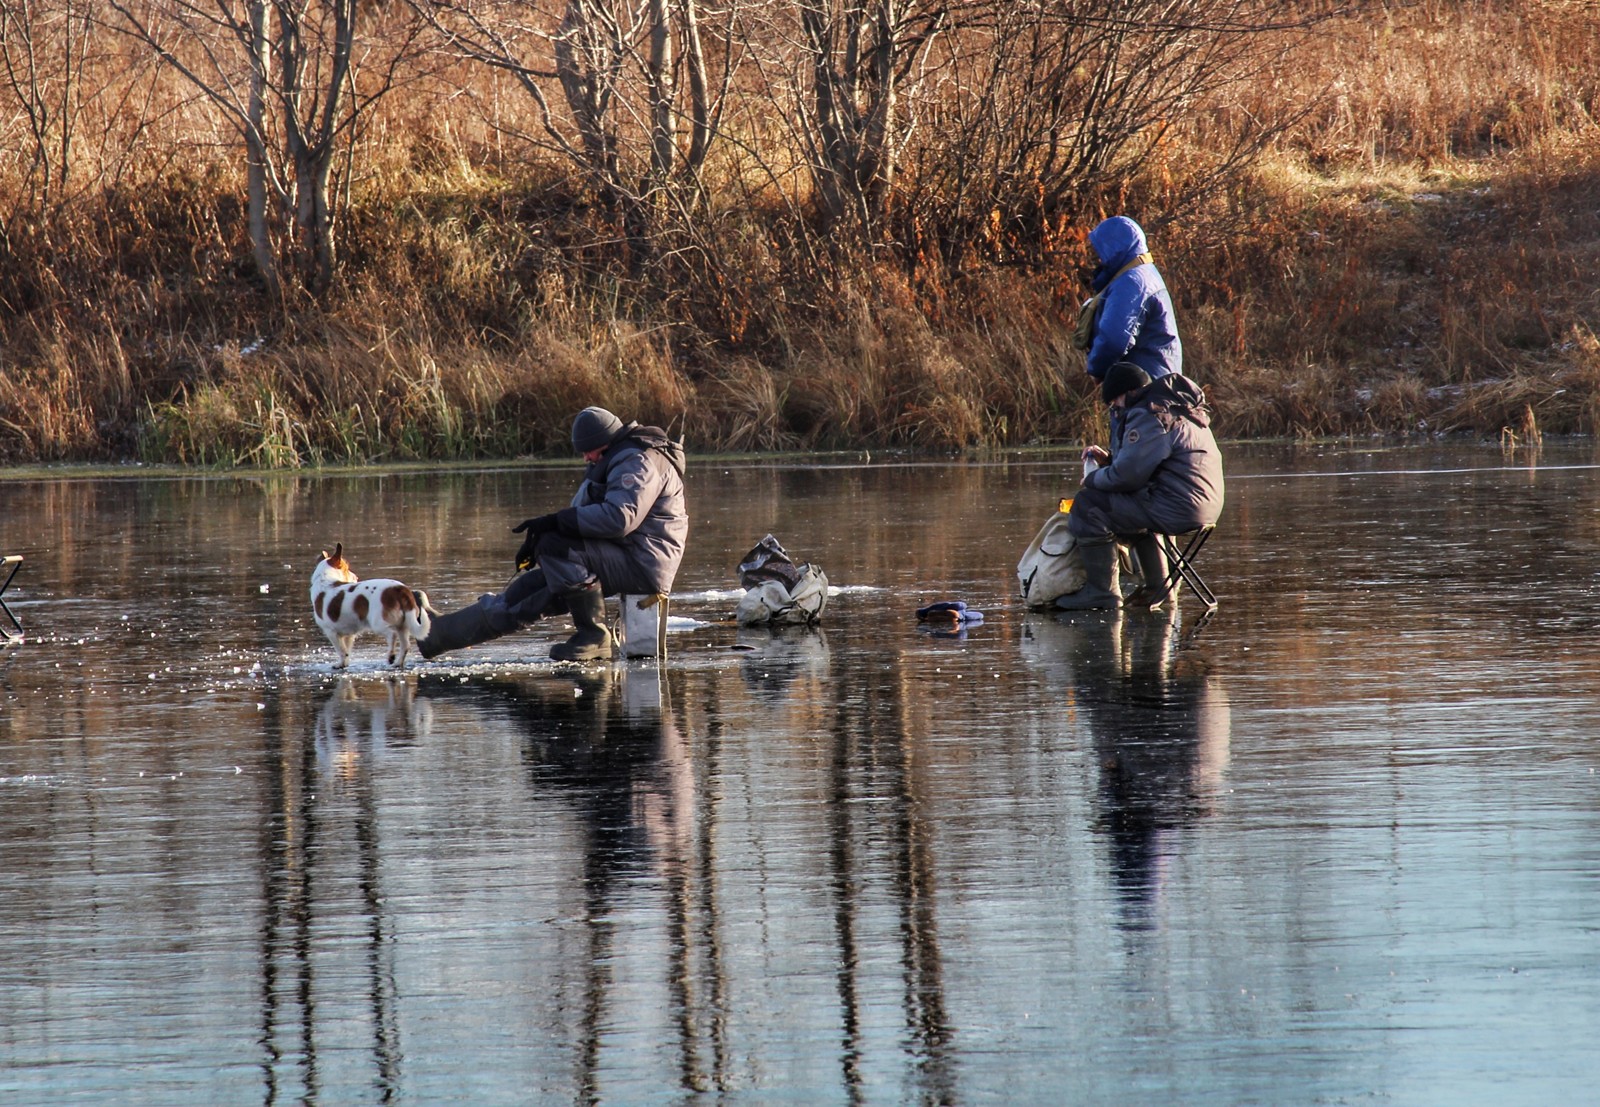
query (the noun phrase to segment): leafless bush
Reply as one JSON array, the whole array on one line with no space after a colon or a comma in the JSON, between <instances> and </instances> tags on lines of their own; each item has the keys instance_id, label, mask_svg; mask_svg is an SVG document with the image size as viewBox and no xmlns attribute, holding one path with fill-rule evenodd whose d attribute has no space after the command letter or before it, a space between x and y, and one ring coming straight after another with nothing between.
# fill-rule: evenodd
<instances>
[{"instance_id":1,"label":"leafless bush","mask_svg":"<svg viewBox=\"0 0 1600 1107\"><path fill-rule=\"evenodd\" d=\"M334 278L337 249L336 226L353 143L364 114L418 64L418 24L400 7L363 8L356 0L219 0L106 0L117 17L108 24L143 43L218 109L239 134L247 172L249 234L259 275L275 295L283 292L278 252L285 250L293 262L292 271L315 294L325 292Z\"/></svg>"},{"instance_id":2,"label":"leafless bush","mask_svg":"<svg viewBox=\"0 0 1600 1107\"><path fill-rule=\"evenodd\" d=\"M448 45L464 57L510 76L533 105L533 128L525 128L517 112L496 115L495 125L535 150L554 155L582 174L604 206L625 212L643 235L664 211L682 212L696 205L702 172L732 77L732 58L725 53L720 71L711 74L702 37L699 0L411 0L414 6ZM737 1L719 14L724 23L736 17Z\"/></svg>"},{"instance_id":3,"label":"leafless bush","mask_svg":"<svg viewBox=\"0 0 1600 1107\"><path fill-rule=\"evenodd\" d=\"M1171 156L1185 161L1174 192L1162 198L1162 210L1140 214L1155 227L1169 214L1191 211L1294 120L1296 105L1279 103L1271 116L1242 112L1233 93L1282 66L1286 52L1319 17L1263 0L1187 0L1178 4L1147 0L1110 5L1085 0L1022 4L995 2L979 13L968 8L960 34L947 37L939 74L913 112L922 122L905 155L911 166L901 201L903 241L914 251L959 262L973 249L991 258L1042 260L1081 248L1085 207L1128 200L1128 185Z\"/></svg>"}]
</instances>

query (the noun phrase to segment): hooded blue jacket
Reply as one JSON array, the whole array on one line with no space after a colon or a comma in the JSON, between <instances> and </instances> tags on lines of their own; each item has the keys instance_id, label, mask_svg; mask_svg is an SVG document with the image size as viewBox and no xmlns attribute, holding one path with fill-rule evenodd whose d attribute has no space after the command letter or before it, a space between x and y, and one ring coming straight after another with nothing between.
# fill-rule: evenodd
<instances>
[{"instance_id":1,"label":"hooded blue jacket","mask_svg":"<svg viewBox=\"0 0 1600 1107\"><path fill-rule=\"evenodd\" d=\"M1137 223L1123 215L1102 220L1089 234L1089 243L1102 263L1091 281L1092 292L1106 292L1087 360L1087 372L1098 381L1117 361L1129 361L1143 368L1152 379L1183 372L1182 349L1171 298L1154 263L1141 264L1116 278L1119 269L1147 250L1145 234Z\"/></svg>"}]
</instances>

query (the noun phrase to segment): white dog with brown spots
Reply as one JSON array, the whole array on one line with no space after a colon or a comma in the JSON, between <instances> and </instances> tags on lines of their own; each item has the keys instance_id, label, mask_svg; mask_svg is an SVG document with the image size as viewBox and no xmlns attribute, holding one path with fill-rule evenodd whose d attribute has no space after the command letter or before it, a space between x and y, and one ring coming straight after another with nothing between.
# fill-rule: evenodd
<instances>
[{"instance_id":1,"label":"white dog with brown spots","mask_svg":"<svg viewBox=\"0 0 1600 1107\"><path fill-rule=\"evenodd\" d=\"M386 637L389 645L388 664L404 669L410 643L428 636L434 611L425 592L415 590L397 580L388 578L359 579L344 559L340 542L331 556L325 550L311 576L310 593L316 622L338 653L340 668L348 667L352 645L358 633L369 632Z\"/></svg>"}]
</instances>

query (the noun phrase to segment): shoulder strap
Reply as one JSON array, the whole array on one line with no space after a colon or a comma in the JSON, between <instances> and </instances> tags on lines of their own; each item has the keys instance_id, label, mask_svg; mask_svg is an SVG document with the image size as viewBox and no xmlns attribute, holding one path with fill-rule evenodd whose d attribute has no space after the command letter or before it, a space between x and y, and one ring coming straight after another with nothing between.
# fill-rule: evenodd
<instances>
[{"instance_id":1,"label":"shoulder strap","mask_svg":"<svg viewBox=\"0 0 1600 1107\"><path fill-rule=\"evenodd\" d=\"M1110 284L1132 269L1142 264L1153 263L1153 254L1147 251L1136 256L1116 272L1105 287L1109 288Z\"/></svg>"},{"instance_id":2,"label":"shoulder strap","mask_svg":"<svg viewBox=\"0 0 1600 1107\"><path fill-rule=\"evenodd\" d=\"M1114 281L1132 269L1142 264L1154 262L1152 253L1146 252L1138 255L1118 270L1102 289L1082 304L1073 338L1073 345L1080 350L1087 351L1092 345L1099 315L1106 293Z\"/></svg>"}]
</instances>

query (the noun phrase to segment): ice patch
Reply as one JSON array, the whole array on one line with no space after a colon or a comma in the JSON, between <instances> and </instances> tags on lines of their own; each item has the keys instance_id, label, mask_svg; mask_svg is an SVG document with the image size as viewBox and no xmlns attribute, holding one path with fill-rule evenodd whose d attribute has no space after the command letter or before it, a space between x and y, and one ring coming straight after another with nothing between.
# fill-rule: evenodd
<instances>
[{"instance_id":1,"label":"ice patch","mask_svg":"<svg viewBox=\"0 0 1600 1107\"><path fill-rule=\"evenodd\" d=\"M744 595L744 589L730 590L721 590L711 589L695 592L673 593L670 598L671 603L692 603L705 602L736 601Z\"/></svg>"},{"instance_id":2,"label":"ice patch","mask_svg":"<svg viewBox=\"0 0 1600 1107\"><path fill-rule=\"evenodd\" d=\"M685 603L736 602L745 596L746 589L709 589L695 592L673 593L671 599L672 604ZM885 591L883 587L867 585L854 585L838 586L830 584L828 590L829 597L850 593L873 593Z\"/></svg>"}]
</instances>

